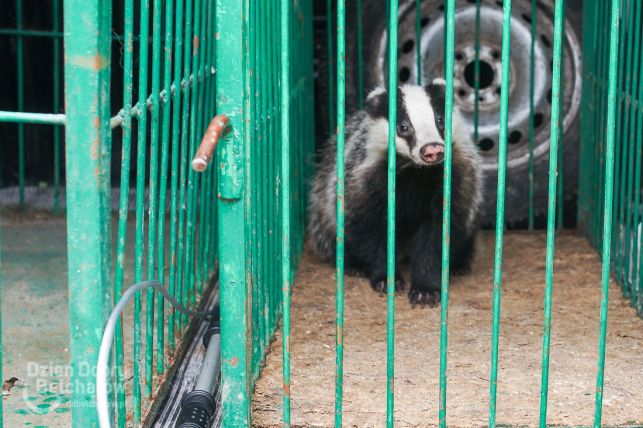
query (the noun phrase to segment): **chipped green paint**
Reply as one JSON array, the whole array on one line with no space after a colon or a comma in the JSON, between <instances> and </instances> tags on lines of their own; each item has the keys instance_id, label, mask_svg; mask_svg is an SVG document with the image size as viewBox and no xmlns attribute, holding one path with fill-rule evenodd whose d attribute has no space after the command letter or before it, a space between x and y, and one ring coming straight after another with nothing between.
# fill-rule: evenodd
<instances>
[{"instance_id":1,"label":"chipped green paint","mask_svg":"<svg viewBox=\"0 0 643 428\"><path fill-rule=\"evenodd\" d=\"M110 261L111 241L109 209L110 203L109 163L111 146L109 83L110 65L109 60L94 62L94 58L110 58L111 13L111 0L66 0L64 4L65 34L65 100L67 118L66 139L68 283L70 307L70 358L73 390L72 401L77 403L72 412L72 426L76 428L98 427L95 409L95 380L90 371L80 369L84 366L93 367L97 358L102 329L111 305ZM73 61L74 58L87 58L89 66Z\"/></svg>"},{"instance_id":2,"label":"chipped green paint","mask_svg":"<svg viewBox=\"0 0 643 428\"><path fill-rule=\"evenodd\" d=\"M230 131L218 147L218 222L220 263L220 303L226 310L221 312L223 425L233 427L250 426L250 386L248 360L249 330L250 326L248 292L249 285L246 279L246 227L247 207L242 197L244 175L243 158L249 145L247 106L249 99L247 76L247 52L249 0L217 0L215 22L217 38L216 50L227 54L216 56L216 76L217 112L228 115ZM221 37L232 34L236 37Z\"/></svg>"}]
</instances>

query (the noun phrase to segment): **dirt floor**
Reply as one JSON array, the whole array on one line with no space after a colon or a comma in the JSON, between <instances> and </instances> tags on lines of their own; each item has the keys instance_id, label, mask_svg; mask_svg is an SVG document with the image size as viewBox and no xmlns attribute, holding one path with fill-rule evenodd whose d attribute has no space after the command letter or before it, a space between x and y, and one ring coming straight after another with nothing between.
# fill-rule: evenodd
<instances>
[{"instance_id":1,"label":"dirt floor","mask_svg":"<svg viewBox=\"0 0 643 428\"><path fill-rule=\"evenodd\" d=\"M1 218L2 285L1 291L2 341L2 379L19 378L9 393L3 396L3 414L5 427L31 426L36 427L68 427L71 423L71 391L69 361L69 318L67 274L66 221L63 214L54 215L39 210L9 209L3 207ZM129 304L124 314L125 338L125 355L132 355L133 343L133 305ZM127 404L131 412L133 359L125 357L125 371ZM127 245L125 285L133 284L133 239L129 239ZM134 236L134 223L132 219L128 227L128 237ZM150 407L151 401L143 398L143 415ZM145 297L142 301L142 313L145 313L146 301ZM143 316L142 333L144 338L146 324ZM112 232L116 233L117 228L113 223ZM154 388L158 387L160 382L154 381ZM156 354L156 331L154 349Z\"/></svg>"},{"instance_id":2,"label":"dirt floor","mask_svg":"<svg viewBox=\"0 0 643 428\"><path fill-rule=\"evenodd\" d=\"M593 418L599 319L600 281L600 261L594 249L582 238L564 233L556 239L555 273L550 368L548 423L554 425L591 425ZM507 233L505 243L497 406L498 424L534 426L538 423L541 369L545 259L545 234ZM488 422L494 236L485 233L481 238L474 272L467 277L454 278L450 290L449 323L447 424L452 427L486 426ZM292 297L291 377L292 421L294 426L333 426L335 363L334 338L334 270L306 254L301 264ZM385 385L386 343L386 305L384 297L374 293L365 279L348 277L346 281L345 306L344 425L358 427L384 426L386 407ZM395 426L433 426L438 422L439 308L410 308L406 294L396 298ZM610 288L609 316L603 410L603 425L643 425L643 322L623 298L620 288L614 282ZM262 427L281 425L281 339L278 335L254 394L253 411L255 425Z\"/></svg>"}]
</instances>

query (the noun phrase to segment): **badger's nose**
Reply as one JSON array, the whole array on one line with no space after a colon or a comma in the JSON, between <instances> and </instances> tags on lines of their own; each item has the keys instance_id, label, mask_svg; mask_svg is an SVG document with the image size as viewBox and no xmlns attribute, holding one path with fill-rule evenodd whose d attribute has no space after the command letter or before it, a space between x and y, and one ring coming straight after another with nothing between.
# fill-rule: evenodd
<instances>
[{"instance_id":1,"label":"badger's nose","mask_svg":"<svg viewBox=\"0 0 643 428\"><path fill-rule=\"evenodd\" d=\"M420 150L420 155L423 160L428 163L436 163L442 161L444 157L444 145L440 143L430 143L423 146Z\"/></svg>"}]
</instances>

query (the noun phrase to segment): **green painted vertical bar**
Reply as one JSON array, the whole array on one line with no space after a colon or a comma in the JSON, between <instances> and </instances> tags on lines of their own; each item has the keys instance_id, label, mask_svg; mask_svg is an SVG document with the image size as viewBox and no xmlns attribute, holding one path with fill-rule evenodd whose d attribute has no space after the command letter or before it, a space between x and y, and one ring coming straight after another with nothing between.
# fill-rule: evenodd
<instances>
[{"instance_id":1,"label":"green painted vertical bar","mask_svg":"<svg viewBox=\"0 0 643 428\"><path fill-rule=\"evenodd\" d=\"M123 61L123 108L121 129L122 133L122 146L118 222L115 271L114 280L114 305L122 295L125 267L125 258L129 201L130 176L131 164L132 110L133 72L133 43L134 9L133 0L125 0L124 5L124 38ZM116 380L117 420L119 428L124 428L126 424L126 400L124 378L124 359L123 328L120 319L116 327L115 344Z\"/></svg>"},{"instance_id":2,"label":"green painted vertical bar","mask_svg":"<svg viewBox=\"0 0 643 428\"><path fill-rule=\"evenodd\" d=\"M166 264L165 254L166 250L165 241L166 208L167 202L167 186L169 165L171 110L173 98L171 92L172 70L172 56L174 0L166 1L163 81L163 88L164 96L162 108L162 141L161 145L159 195L158 232L157 277L168 289L171 295L173 291L169 287L165 273ZM157 308L157 373L162 374L164 370L165 340L165 311L164 298L159 294ZM168 327L168 335L172 335L172 331Z\"/></svg>"},{"instance_id":3,"label":"green painted vertical bar","mask_svg":"<svg viewBox=\"0 0 643 428\"><path fill-rule=\"evenodd\" d=\"M558 161L557 168L558 172L557 177L558 179L556 195L557 199L556 214L556 228L562 231L564 219L564 165L564 139L558 134ZM563 6L561 21L562 21L561 40L565 41L565 9ZM564 128L564 115L559 115L558 133L561 134ZM564 82L565 68L564 56L563 56L560 63L560 73L563 82ZM564 110L564 97L559 97L559 110Z\"/></svg>"},{"instance_id":4,"label":"green painted vertical bar","mask_svg":"<svg viewBox=\"0 0 643 428\"><path fill-rule=\"evenodd\" d=\"M256 300L258 296L258 287L260 280L260 263L257 256L259 251L258 218L260 207L258 207L258 171L257 164L259 160L259 147L261 135L260 124L261 120L260 101L262 94L259 88L259 75L261 66L258 29L260 20L258 16L259 8L250 5L248 44L249 42L248 75L251 97L249 101L250 139L249 155L246 160L246 166L247 174L250 179L249 186L249 191L245 193L246 204L249 208L249 221L246 225L247 231L247 244L249 251L249 257L247 273L251 280L250 284L252 297L251 314L252 325L251 330L252 335L250 341L252 350L251 357L251 368L252 380L256 374L255 369L259 360L258 333L255 325L258 316Z\"/></svg>"},{"instance_id":5,"label":"green painted vertical bar","mask_svg":"<svg viewBox=\"0 0 643 428\"><path fill-rule=\"evenodd\" d=\"M626 148L623 142L623 134L625 101L626 81L629 72L628 68L631 66L629 56L626 56L626 49L630 36L629 31L627 31L627 22L619 28L621 33L619 40L619 51L618 58L623 60L623 66L618 70L617 91L617 99L615 137L615 169L614 173L615 187L614 199L613 203L614 211L611 218L612 224L612 230L618 230L611 244L613 257L611 260L617 281L621 282L622 290L625 296L627 293L626 284L621 281L621 271L623 256L622 249L622 245L624 241L622 233L623 193L626 169L625 159L627 156ZM626 20L626 16L632 16L628 12L628 5L625 3L622 12L624 16L620 19Z\"/></svg>"},{"instance_id":6,"label":"green painted vertical bar","mask_svg":"<svg viewBox=\"0 0 643 428\"><path fill-rule=\"evenodd\" d=\"M490 393L489 426L493 428L496 424L496 407L499 333L502 278L503 245L507 157L508 100L510 77L509 73L511 40L511 14L512 4L511 0L507 0L503 3L502 54L501 93L500 108L499 149L496 219L493 302L493 314L491 360Z\"/></svg>"},{"instance_id":7,"label":"green painted vertical bar","mask_svg":"<svg viewBox=\"0 0 643 428\"><path fill-rule=\"evenodd\" d=\"M95 377L82 367L93 367L98 356L102 330L112 303L110 277L111 258L110 207L110 103L109 96L111 16L111 2L106 0L66 0L64 4L65 34L65 101L67 117L66 132L68 288L70 305L70 356L72 379L72 427L78 428L98 427L95 405Z\"/></svg>"},{"instance_id":8,"label":"green painted vertical bar","mask_svg":"<svg viewBox=\"0 0 643 428\"><path fill-rule=\"evenodd\" d=\"M475 41L474 48L475 52L474 73L474 132L473 139L475 144L478 144L479 140L479 93L480 71L480 36L481 14L481 0L476 0L475 30Z\"/></svg>"},{"instance_id":9,"label":"green painted vertical bar","mask_svg":"<svg viewBox=\"0 0 643 428\"><path fill-rule=\"evenodd\" d=\"M620 0L611 0L609 63L608 88L607 123L605 160L605 178L603 226L602 270L601 311L599 341L594 423L594 427L600 427L601 423L604 376L605 350L607 327L607 320L610 268L610 250L612 233L611 222L613 198L614 152L616 108L616 94L617 72L619 59L617 49L619 40L620 10Z\"/></svg>"},{"instance_id":10,"label":"green painted vertical bar","mask_svg":"<svg viewBox=\"0 0 643 428\"><path fill-rule=\"evenodd\" d=\"M453 123L454 87L453 76L455 52L455 0L448 0L446 10L446 30L445 75L446 79L445 102L445 153L443 193L442 246L441 287L440 334L440 380L439 423L441 427L446 427L447 390L447 361L448 339L448 307L450 267L451 195L453 146Z\"/></svg>"},{"instance_id":11,"label":"green painted vertical bar","mask_svg":"<svg viewBox=\"0 0 643 428\"><path fill-rule=\"evenodd\" d=\"M146 162L147 108L146 102L147 94L148 43L142 42L148 40L149 30L149 0L140 0L139 52L138 99L139 97L138 118L137 149L136 204L135 256L135 282L143 281L144 263L144 235L145 231L144 216L145 194ZM133 396L134 418L135 424L141 420L141 371L142 343L141 314L142 310L141 293L136 293L134 307L134 329Z\"/></svg>"},{"instance_id":12,"label":"green painted vertical bar","mask_svg":"<svg viewBox=\"0 0 643 428\"><path fill-rule=\"evenodd\" d=\"M58 212L60 208L60 174L61 170L60 163L60 129L53 127L53 136L54 188L54 204L53 206L54 212ZM60 52L61 42L60 38L56 37L52 39L53 45L53 112L57 114L60 113ZM58 33L60 25L59 21L60 7L60 0L53 0L53 23L52 30Z\"/></svg>"},{"instance_id":13,"label":"green painted vertical bar","mask_svg":"<svg viewBox=\"0 0 643 428\"><path fill-rule=\"evenodd\" d=\"M20 112L24 111L24 60L23 37L21 34L16 34L17 78L17 108ZM19 203L22 204L25 202L25 157L24 134L24 125L20 122L18 125L18 168L19 190ZM16 28L19 32L22 28L22 0L16 0Z\"/></svg>"},{"instance_id":14,"label":"green painted vertical bar","mask_svg":"<svg viewBox=\"0 0 643 428\"><path fill-rule=\"evenodd\" d=\"M259 180L261 185L260 189L261 205L258 226L258 234L260 238L259 253L260 272L261 276L257 284L260 288L256 305L258 314L257 321L259 328L259 360L264 355L268 342L267 327L265 317L266 285L269 280L269 270L274 261L267 254L267 244L270 237L267 228L267 213L271 200L269 196L271 192L266 188L268 151L271 143L268 132L269 121L268 86L270 82L269 77L269 46L270 34L268 30L267 7L265 9L257 8L260 12L258 16L259 20L260 61L261 67L260 74L261 108L261 139L259 159L260 167Z\"/></svg>"},{"instance_id":15,"label":"green painted vertical bar","mask_svg":"<svg viewBox=\"0 0 643 428\"><path fill-rule=\"evenodd\" d=\"M529 93L529 108L530 113L529 128L529 168L528 172L529 182L529 197L528 220L528 230L534 231L534 219L535 215L534 210L534 146L535 142L534 119L535 74L535 43L537 28L537 0L531 0L531 21L530 30L531 34L530 47L530 70Z\"/></svg>"},{"instance_id":16,"label":"green painted vertical bar","mask_svg":"<svg viewBox=\"0 0 643 428\"><path fill-rule=\"evenodd\" d=\"M643 162L642 152L643 138L643 118L641 114L641 107L643 100L643 80L640 75L643 70L643 57L640 53L641 45L641 24L640 20L636 20L636 34L635 41L636 63L638 68L637 77L637 91L635 95L636 108L632 108L632 115L636 125L635 130L632 136L635 142L634 157L634 183L633 190L634 194L632 202L633 220L633 234L640 243L639 225L641 220L641 216L640 212L642 192L641 187L641 165ZM640 264L632 267L632 279L636 287L631 294L631 303L637 310L639 316L643 315L643 288L642 284L643 278L643 260L641 257L641 249L635 238L632 240L634 248L632 259L635 264L638 259ZM637 11L636 16L640 16L642 5L637 1Z\"/></svg>"},{"instance_id":17,"label":"green painted vertical bar","mask_svg":"<svg viewBox=\"0 0 643 428\"><path fill-rule=\"evenodd\" d=\"M415 6L416 28L416 62L417 84L422 86L422 65L421 42L422 33L421 26L421 0L415 0Z\"/></svg>"},{"instance_id":18,"label":"green painted vertical bar","mask_svg":"<svg viewBox=\"0 0 643 428\"><path fill-rule=\"evenodd\" d=\"M187 301L191 305L196 304L196 296L194 260L194 247L196 203L196 197L199 186L199 178L193 169L189 167L189 159L196 152L197 140L200 136L196 137L199 132L197 128L197 119L199 108L198 104L200 84L198 77L200 67L201 23L201 13L200 9L201 0L195 0L194 5L194 15L192 46L192 77L190 78L192 86L192 98L191 98L188 146L187 195L185 262L184 272L186 284L185 288L187 295Z\"/></svg>"},{"instance_id":19,"label":"green painted vertical bar","mask_svg":"<svg viewBox=\"0 0 643 428\"><path fill-rule=\"evenodd\" d=\"M329 115L329 130L331 137L336 131L336 126L335 97L334 99L335 91L335 82L334 78L335 74L335 62L333 44L333 6L333 0L326 0L327 33L328 71Z\"/></svg>"},{"instance_id":20,"label":"green painted vertical bar","mask_svg":"<svg viewBox=\"0 0 643 428\"><path fill-rule=\"evenodd\" d=\"M23 36L17 33L16 37L17 79L17 108L20 112L24 111L24 61ZM24 125L20 122L18 125L18 168L19 190L19 203L23 204L25 200L25 157L24 134ZM16 28L19 32L22 28L22 0L16 0Z\"/></svg>"},{"instance_id":21,"label":"green painted vertical bar","mask_svg":"<svg viewBox=\"0 0 643 428\"><path fill-rule=\"evenodd\" d=\"M159 106L161 51L161 24L162 4L161 0L153 0L152 47L152 83L149 107L151 111L150 135L149 186L148 209L147 275L147 279L156 279L155 274L156 243L158 204L158 182L160 105ZM154 289L148 289L146 306L145 375L145 395L151 399L153 384L153 339L155 311L155 293ZM162 277L157 279L162 281Z\"/></svg>"},{"instance_id":22,"label":"green painted vertical bar","mask_svg":"<svg viewBox=\"0 0 643 428\"><path fill-rule=\"evenodd\" d=\"M246 278L247 256L246 204L243 196L247 181L244 161L250 143L249 120L249 82L247 77L248 65L249 0L217 0L216 15L217 52L226 54L216 56L217 112L229 115L231 131L220 141L218 149L219 168L218 189L218 236L221 265L220 272L220 304L227 309L221 313L223 426L242 427L251 425L250 417L249 342L250 327L249 308L249 284Z\"/></svg>"},{"instance_id":23,"label":"green painted vertical bar","mask_svg":"<svg viewBox=\"0 0 643 428\"><path fill-rule=\"evenodd\" d=\"M172 95L173 104L172 109L172 154L170 184L170 260L169 283L169 293L175 298L181 298L177 293L177 281L180 281L177 268L178 262L178 218L179 204L178 200L180 141L179 136L181 113L181 73L183 58L183 0L177 0L175 15L174 56L173 84L174 88ZM171 307L168 318L168 339L169 353L173 354L175 347L175 337L176 315L174 307Z\"/></svg>"},{"instance_id":24,"label":"green painted vertical bar","mask_svg":"<svg viewBox=\"0 0 643 428\"><path fill-rule=\"evenodd\" d=\"M549 172L548 193L547 237L546 256L546 269L545 278L546 284L544 302L544 318L540 402L540 427L545 428L547 424L547 407L549 372L552 295L554 275L554 260L557 194L560 128L561 124L560 120L561 104L562 50L565 0L559 0L555 5L554 15L553 50L552 101L550 132Z\"/></svg>"},{"instance_id":25,"label":"green painted vertical bar","mask_svg":"<svg viewBox=\"0 0 643 428\"><path fill-rule=\"evenodd\" d=\"M195 173L195 177L199 180L199 185L195 194L195 205L198 210L195 210L195 231L193 237L195 244L194 257L195 283L200 295L203 291L205 276L203 270L203 251L202 242L204 230L205 202L206 179L207 175ZM199 40L199 71L197 77L199 84L198 88L197 113L198 114L196 128L195 141L197 150L205 129L204 124L206 120L205 116L207 109L205 105L205 74L207 45L208 41L207 28L207 0L201 0L201 28Z\"/></svg>"},{"instance_id":26,"label":"green painted vertical bar","mask_svg":"<svg viewBox=\"0 0 643 428\"><path fill-rule=\"evenodd\" d=\"M628 44L626 84L625 90L623 95L625 99L624 122L620 144L623 145L623 172L621 184L621 193L620 230L623 230L623 237L620 252L620 268L617 272L617 276L620 280L628 298L632 296L632 283L630 279L630 259L633 240L631 236L631 221L633 176L634 140L631 131L632 121L630 120L633 107L633 96L634 86L638 65L635 59L634 47L636 42L635 35L635 21L640 21L634 19L636 2L632 1L628 6L628 21L626 25L628 36Z\"/></svg>"},{"instance_id":27,"label":"green painted vertical bar","mask_svg":"<svg viewBox=\"0 0 643 428\"><path fill-rule=\"evenodd\" d=\"M344 320L344 222L345 170L345 106L346 74L345 49L346 45L345 32L346 19L345 8L345 0L337 0L337 7L337 125L336 148L336 252L336 340L335 427L342 427L343 384Z\"/></svg>"},{"instance_id":28,"label":"green painted vertical bar","mask_svg":"<svg viewBox=\"0 0 643 428\"><path fill-rule=\"evenodd\" d=\"M362 111L364 104L364 71L363 48L363 0L356 0L357 18L357 58L358 80L358 109Z\"/></svg>"},{"instance_id":29,"label":"green painted vertical bar","mask_svg":"<svg viewBox=\"0 0 643 428\"><path fill-rule=\"evenodd\" d=\"M595 190L598 196L594 208L594 226L593 231L597 246L602 246L601 224L604 189L604 152L605 146L602 139L605 131L605 122L602 118L605 116L606 104L606 77L609 64L607 60L606 50L608 43L609 20L610 2L601 2L602 10L596 20L600 23L594 28L599 28L602 33L602 37L598 37L599 41L599 70L597 74L597 85L599 89L599 99L598 104L599 108L595 117L597 132L595 171L597 175Z\"/></svg>"},{"instance_id":30,"label":"green painted vertical bar","mask_svg":"<svg viewBox=\"0 0 643 428\"><path fill-rule=\"evenodd\" d=\"M291 278L291 218L290 183L291 179L290 172L290 114L291 110L290 87L290 41L291 33L290 0L280 0L280 33L281 49L280 60L281 82L280 86L281 90L281 156L280 189L282 210L281 215L281 268L282 296L282 326L283 346L282 350L283 368L283 385L282 389L283 401L283 426L290 427L290 308Z\"/></svg>"},{"instance_id":31,"label":"green painted vertical bar","mask_svg":"<svg viewBox=\"0 0 643 428\"><path fill-rule=\"evenodd\" d=\"M179 301L185 306L188 304L186 291L187 287L184 261L186 256L186 209L188 204L186 195L187 191L188 171L189 130L188 125L190 106L191 87L190 82L191 66L192 28L193 6L194 0L186 0L183 48L184 48L183 57L183 74L181 84L184 91L184 95L182 107L181 126L179 193L178 247L177 260L178 265L177 276ZM178 330L182 330L187 320L183 314L178 315Z\"/></svg>"},{"instance_id":32,"label":"green painted vertical bar","mask_svg":"<svg viewBox=\"0 0 643 428\"><path fill-rule=\"evenodd\" d=\"M594 92L592 82L594 71L594 59L589 54L584 59L580 119L581 123L580 128L581 135L579 143L579 176L577 221L579 229L587 235L588 229L588 212L592 197L588 190L591 173L589 165L591 159L590 149L593 136L589 133L590 113L593 109ZM583 13L583 22L588 24L583 26L582 41L582 51L584 54L588 52L595 52L592 42L591 32L596 30L590 28L589 22L593 22L593 17L595 6L595 2L592 0L584 4Z\"/></svg>"},{"instance_id":33,"label":"green painted vertical bar","mask_svg":"<svg viewBox=\"0 0 643 428\"><path fill-rule=\"evenodd\" d=\"M387 400L387 426L392 427L394 423L394 362L395 352L394 327L395 315L394 311L395 291L395 195L396 173L396 149L395 145L397 116L397 56L398 22L398 0L389 0L388 33L388 92L389 96L388 127L388 157L387 164L388 176L387 199L387 382L386 386Z\"/></svg>"}]
</instances>

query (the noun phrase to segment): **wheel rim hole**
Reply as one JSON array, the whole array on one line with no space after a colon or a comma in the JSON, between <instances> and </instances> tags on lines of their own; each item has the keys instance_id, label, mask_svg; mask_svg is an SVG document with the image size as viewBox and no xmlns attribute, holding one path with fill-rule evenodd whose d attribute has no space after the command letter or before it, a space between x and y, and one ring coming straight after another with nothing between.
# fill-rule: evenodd
<instances>
[{"instance_id":1,"label":"wheel rim hole","mask_svg":"<svg viewBox=\"0 0 643 428\"><path fill-rule=\"evenodd\" d=\"M399 76L400 81L405 82L406 82L409 80L410 76L410 71L407 67L403 67L400 71Z\"/></svg>"},{"instance_id":2,"label":"wheel rim hole","mask_svg":"<svg viewBox=\"0 0 643 428\"><path fill-rule=\"evenodd\" d=\"M466 91L462 88L458 90L458 95L462 98L464 98L466 95Z\"/></svg>"},{"instance_id":3,"label":"wheel rim hole","mask_svg":"<svg viewBox=\"0 0 643 428\"><path fill-rule=\"evenodd\" d=\"M455 58L457 61L461 61L464 57L462 53L460 52L458 52L455 54Z\"/></svg>"},{"instance_id":4,"label":"wheel rim hole","mask_svg":"<svg viewBox=\"0 0 643 428\"><path fill-rule=\"evenodd\" d=\"M516 130L515 130L511 132L508 137L508 142L511 144L516 144L520 142L522 138L522 134L520 131Z\"/></svg>"},{"instance_id":5,"label":"wheel rim hole","mask_svg":"<svg viewBox=\"0 0 643 428\"><path fill-rule=\"evenodd\" d=\"M534 127L537 128L541 126L543 124L544 120L544 115L541 113L536 113L534 116Z\"/></svg>"},{"instance_id":6,"label":"wheel rim hole","mask_svg":"<svg viewBox=\"0 0 643 428\"><path fill-rule=\"evenodd\" d=\"M410 39L403 44L403 45L402 49L403 53L408 53L412 51L415 45L415 44L414 40Z\"/></svg>"},{"instance_id":7,"label":"wheel rim hole","mask_svg":"<svg viewBox=\"0 0 643 428\"><path fill-rule=\"evenodd\" d=\"M480 140L478 146L479 144L480 149L484 151L488 151L492 150L494 146L494 142L492 139L488 138L484 138Z\"/></svg>"},{"instance_id":8,"label":"wheel rim hole","mask_svg":"<svg viewBox=\"0 0 643 428\"><path fill-rule=\"evenodd\" d=\"M492 53L492 57L497 60L498 59L500 59L500 54L497 50L493 50Z\"/></svg>"},{"instance_id":9,"label":"wheel rim hole","mask_svg":"<svg viewBox=\"0 0 643 428\"><path fill-rule=\"evenodd\" d=\"M494 80L494 73L493 69L490 64L485 61L480 61L479 66L479 89L483 89L487 88L491 85ZM475 88L475 61L471 61L465 68L464 73L465 80L470 87Z\"/></svg>"}]
</instances>

